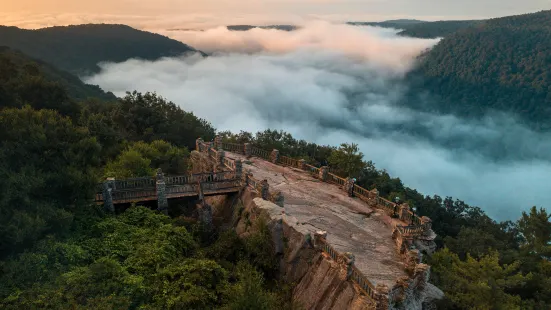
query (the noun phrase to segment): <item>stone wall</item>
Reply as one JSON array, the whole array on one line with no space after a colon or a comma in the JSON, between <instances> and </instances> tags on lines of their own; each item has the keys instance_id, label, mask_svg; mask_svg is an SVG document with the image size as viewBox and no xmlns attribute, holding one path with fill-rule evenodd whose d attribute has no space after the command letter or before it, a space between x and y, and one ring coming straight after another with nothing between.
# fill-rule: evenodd
<instances>
[{"instance_id":1,"label":"stone wall","mask_svg":"<svg viewBox=\"0 0 551 310\"><path fill-rule=\"evenodd\" d=\"M407 205L398 205L380 197L377 190L366 190L354 184L354 180L341 178L329 172L329 167L318 168L308 165L303 161L281 156L277 150L270 152L247 145L224 144L217 138L216 145L228 146L235 152L260 157L276 164L297 168L311 174L322 181L335 184L344 190L348 196L356 196L372 207L381 209L388 214L393 214L410 225L394 224L393 238L400 253L410 276L398 280L392 288L384 287L375 287L353 267L354 258L346 253L337 253L317 235L313 237L292 218L283 212L284 198L281 193L270 193L267 180L258 180L248 173L243 173L243 182L247 189L241 198L247 214L247 219L237 219L236 232L243 237L250 233L251 223L262 217L269 225L273 238L275 254L282 255L281 264L281 275L286 282L297 284L293 296L308 309L422 309L424 304L430 303L434 299L442 298L442 292L428 282L431 267L421 263L422 257L421 252L430 253L434 250L434 233L431 228L431 220L426 217L420 218L411 211ZM225 161L212 151L212 147L198 140L198 150L220 163Z\"/></svg>"}]
</instances>

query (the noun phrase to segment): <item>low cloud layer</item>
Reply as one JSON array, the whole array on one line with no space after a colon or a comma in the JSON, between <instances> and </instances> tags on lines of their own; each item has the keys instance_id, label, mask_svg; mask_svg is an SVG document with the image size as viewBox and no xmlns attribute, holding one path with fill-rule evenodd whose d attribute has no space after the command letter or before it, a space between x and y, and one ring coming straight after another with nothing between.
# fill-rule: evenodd
<instances>
[{"instance_id":1,"label":"low cloud layer","mask_svg":"<svg viewBox=\"0 0 551 310\"><path fill-rule=\"evenodd\" d=\"M214 55L205 59L197 55L183 58L168 58L153 62L133 60L118 64L103 64L101 73L87 79L87 83L96 84L121 96L128 90L155 91L189 111L209 120L220 130L255 131L268 128L288 130L296 137L323 144L337 145L343 142L357 142L368 159L403 180L405 184L425 193L452 196L481 207L498 220L519 218L521 211L534 205L547 206L551 204L548 188L551 172L551 138L547 135L534 133L516 123L511 117L499 114L481 121L469 121L449 115L439 115L409 109L401 96L407 89L402 76L413 66L414 57L437 41L401 38L388 30L311 22L298 32L256 29L246 32L229 32L221 27L202 32L172 32L172 36Z\"/></svg>"}]
</instances>

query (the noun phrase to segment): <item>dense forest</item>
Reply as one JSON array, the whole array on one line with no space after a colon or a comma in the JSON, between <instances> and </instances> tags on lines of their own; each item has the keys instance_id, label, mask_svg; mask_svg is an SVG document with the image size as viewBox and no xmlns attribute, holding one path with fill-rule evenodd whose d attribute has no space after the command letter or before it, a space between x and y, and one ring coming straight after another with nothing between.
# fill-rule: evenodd
<instances>
[{"instance_id":1,"label":"dense forest","mask_svg":"<svg viewBox=\"0 0 551 310\"><path fill-rule=\"evenodd\" d=\"M100 88L96 86L84 84L79 78L69 73L58 69L44 62L30 58L22 53L9 48L0 46L0 69L3 74L1 78L3 87L0 90L0 106L3 106L23 101L38 104L43 104L42 107L47 108L50 100L43 100L46 98L30 98L33 94L29 91L38 87L58 87L60 91L54 91L50 89L49 93L55 93L59 95L64 93L61 89L66 90L66 94L73 99L78 100L83 100L89 98L97 98L105 100L115 100L116 96L111 93L106 93ZM56 105L67 100L58 98L52 98Z\"/></svg>"},{"instance_id":2,"label":"dense forest","mask_svg":"<svg viewBox=\"0 0 551 310\"><path fill-rule=\"evenodd\" d=\"M86 25L59 26L34 30L29 30L12 27L0 26L0 46L7 46L13 49L18 50L36 59L40 59L58 68L76 75L87 75L99 71L98 62L121 62L133 58L152 60L167 56L175 56L190 52L196 52L193 48L180 42L161 35L135 29L125 25L97 24L89 24Z\"/></svg>"},{"instance_id":3,"label":"dense forest","mask_svg":"<svg viewBox=\"0 0 551 310\"><path fill-rule=\"evenodd\" d=\"M48 78L41 65L17 53L3 53L0 64L0 86L2 97L0 108L0 270L0 309L285 309L294 307L289 301L289 287L276 281L277 262L274 257L267 228L260 222L247 238L241 239L232 231L213 233L175 209L171 218L144 207L133 206L114 215L91 203L96 184L106 176L118 177L149 176L159 167L170 174L188 172L189 147L194 147L196 137L213 139L215 130L208 122L180 109L173 104L154 94L129 93L126 97L112 101L93 99L78 101L67 93L67 89Z\"/></svg>"},{"instance_id":4,"label":"dense forest","mask_svg":"<svg viewBox=\"0 0 551 310\"><path fill-rule=\"evenodd\" d=\"M210 123L153 93L128 93L125 97L111 100L109 94L96 94L72 75L5 48L0 55L0 234L0 308L5 309L268 309L298 309L288 300L291 287L277 281L277 262L273 254L267 228L260 223L255 232L242 240L232 231L211 233L175 208L170 210L170 217L141 206L133 206L116 214L110 214L90 203L96 183L108 176L127 177L152 175L158 167L169 173L182 173L188 171L190 151L197 137L212 141L217 131ZM302 158L315 165L330 165L339 176L356 176L358 184L366 188L377 188L384 197L391 199L395 197L416 207L419 213L432 219L439 249L427 262L431 265L431 281L447 293L439 307L443 309L547 309L551 303L551 218L545 209L533 207L517 221L497 222L488 217L480 208L451 197L427 196L405 186L400 180L379 169L359 152L357 145L346 143L338 147L322 146L295 139L286 132L267 130L259 133L220 133L227 141L252 143L266 149L278 148L283 155Z\"/></svg>"},{"instance_id":5,"label":"dense forest","mask_svg":"<svg viewBox=\"0 0 551 310\"><path fill-rule=\"evenodd\" d=\"M347 24L358 26L374 26L386 28L392 28L399 29L398 35L420 38L436 38L445 37L463 29L478 25L484 22L483 20L461 20L439 21L435 21L431 22L427 21L411 20L389 20L391 21L375 22L350 22Z\"/></svg>"},{"instance_id":6,"label":"dense forest","mask_svg":"<svg viewBox=\"0 0 551 310\"><path fill-rule=\"evenodd\" d=\"M551 26L551 11L543 11L538 13L493 19L487 21L474 27L467 28L446 37L431 50L421 57L420 65L409 77L411 84L411 96L408 101L408 105L424 110L429 109L447 113L454 113L471 118L478 118L491 111L499 111L508 112L519 117L533 128L546 131L551 128ZM419 98L418 93L427 93L432 96L430 101L426 96Z\"/></svg>"}]
</instances>

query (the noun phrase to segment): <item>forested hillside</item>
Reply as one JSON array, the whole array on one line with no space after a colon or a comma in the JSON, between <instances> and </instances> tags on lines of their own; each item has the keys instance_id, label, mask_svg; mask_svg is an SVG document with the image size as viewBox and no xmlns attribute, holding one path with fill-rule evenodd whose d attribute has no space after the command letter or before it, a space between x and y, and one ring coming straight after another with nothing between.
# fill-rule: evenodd
<instances>
[{"instance_id":1,"label":"forested hillside","mask_svg":"<svg viewBox=\"0 0 551 310\"><path fill-rule=\"evenodd\" d=\"M121 62L131 58L138 58L152 60L167 56L173 56L197 51L189 46L180 42L158 34L142 31L123 25L97 24L62 26L31 30L20 29L15 27L0 26L0 46L7 46L20 51L34 58L39 59L51 64L60 69L79 75L93 74L99 70L98 63L103 61L116 62Z\"/></svg>"},{"instance_id":2,"label":"forested hillside","mask_svg":"<svg viewBox=\"0 0 551 310\"><path fill-rule=\"evenodd\" d=\"M551 129L551 11L543 11L538 13L492 19L475 27L471 27L446 37L422 58L419 67L409 77L412 82L412 94L427 91L436 97L432 101L411 99L409 103L422 109L433 108L443 112L453 112L468 117L479 117L491 110L505 111L519 116L534 128L545 130Z\"/></svg>"},{"instance_id":3,"label":"forested hillside","mask_svg":"<svg viewBox=\"0 0 551 310\"><path fill-rule=\"evenodd\" d=\"M0 47L0 70L4 73L0 78L0 107L5 106L9 106L14 104L19 105L23 102L28 103L38 108L47 108L51 104L57 107L63 102L69 103L73 100L83 100L89 98L97 98L107 100L113 100L117 98L111 93L105 93L102 89L97 86L84 84L79 78L67 72L62 71L44 62L32 59L21 53L13 50L7 47ZM39 88L49 88L47 93L52 94L53 98L33 97L40 94ZM60 98L66 94L68 98ZM58 91L54 91L57 87ZM53 94L57 94L56 98Z\"/></svg>"},{"instance_id":4,"label":"forested hillside","mask_svg":"<svg viewBox=\"0 0 551 310\"><path fill-rule=\"evenodd\" d=\"M221 234L207 230L181 211L182 206L172 205L170 217L144 207L132 206L118 215L106 213L102 207L91 203L96 184L107 176L120 178L152 175L158 167L170 174L188 172L189 147L194 147L196 137L214 138L214 129L208 122L180 109L176 105L153 94L132 93L121 99L109 102L94 99L76 103L69 100L64 88L41 73L35 64L26 62L24 55L6 53L0 60L0 84L2 103L0 107L0 270L0 309L281 309L291 309L289 290L274 277L277 267L266 225L251 229L249 237L241 239L231 231Z\"/></svg>"},{"instance_id":5,"label":"forested hillside","mask_svg":"<svg viewBox=\"0 0 551 310\"><path fill-rule=\"evenodd\" d=\"M444 37L463 29L483 23L485 21L470 20L433 21L435 22L412 20L393 20L395 21L373 22L349 22L348 24L359 26L376 26L386 28L402 29L398 34L400 35L419 38L437 38Z\"/></svg>"}]
</instances>

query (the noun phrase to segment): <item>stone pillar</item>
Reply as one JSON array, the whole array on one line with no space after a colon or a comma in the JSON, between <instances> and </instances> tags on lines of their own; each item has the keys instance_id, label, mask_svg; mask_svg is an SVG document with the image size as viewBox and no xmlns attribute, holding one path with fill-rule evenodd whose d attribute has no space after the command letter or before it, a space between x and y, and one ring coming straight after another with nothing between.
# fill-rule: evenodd
<instances>
[{"instance_id":1,"label":"stone pillar","mask_svg":"<svg viewBox=\"0 0 551 310\"><path fill-rule=\"evenodd\" d=\"M345 191L349 197L353 197L354 187L355 182L353 178L347 178L345 183L344 188Z\"/></svg>"},{"instance_id":2,"label":"stone pillar","mask_svg":"<svg viewBox=\"0 0 551 310\"><path fill-rule=\"evenodd\" d=\"M302 170L306 170L306 161L304 159L300 159L302 160L299 160L298 164L298 168Z\"/></svg>"},{"instance_id":3,"label":"stone pillar","mask_svg":"<svg viewBox=\"0 0 551 310\"><path fill-rule=\"evenodd\" d=\"M267 180L266 179L262 181L261 182L261 195L262 199L267 200L269 199L269 185Z\"/></svg>"},{"instance_id":4,"label":"stone pillar","mask_svg":"<svg viewBox=\"0 0 551 310\"><path fill-rule=\"evenodd\" d=\"M201 147L203 143L203 142L202 138L198 138L197 140L196 138L196 151L201 152Z\"/></svg>"},{"instance_id":5,"label":"stone pillar","mask_svg":"<svg viewBox=\"0 0 551 310\"><path fill-rule=\"evenodd\" d=\"M157 210L161 212L166 215L168 215L168 201L166 189L166 185L164 175L160 167L157 171L156 178L156 191L158 207Z\"/></svg>"},{"instance_id":6,"label":"stone pillar","mask_svg":"<svg viewBox=\"0 0 551 310\"><path fill-rule=\"evenodd\" d=\"M389 308L389 289L387 285L381 284L377 284L375 291L376 310L388 310Z\"/></svg>"},{"instance_id":7,"label":"stone pillar","mask_svg":"<svg viewBox=\"0 0 551 310\"><path fill-rule=\"evenodd\" d=\"M244 143L244 152L245 156L249 157L252 156L252 145L249 143Z\"/></svg>"},{"instance_id":8,"label":"stone pillar","mask_svg":"<svg viewBox=\"0 0 551 310\"><path fill-rule=\"evenodd\" d=\"M277 164L279 160L279 151L277 149L273 149L272 153L271 151L271 155L270 159L272 163Z\"/></svg>"},{"instance_id":9,"label":"stone pillar","mask_svg":"<svg viewBox=\"0 0 551 310\"><path fill-rule=\"evenodd\" d=\"M235 175L236 179L241 180L243 176L242 175L242 161L240 159L236 159L238 160L235 160Z\"/></svg>"},{"instance_id":10,"label":"stone pillar","mask_svg":"<svg viewBox=\"0 0 551 310\"><path fill-rule=\"evenodd\" d=\"M216 162L219 166L223 166L224 165L224 161L225 153L224 151L221 147L217 149L217 155Z\"/></svg>"},{"instance_id":11,"label":"stone pillar","mask_svg":"<svg viewBox=\"0 0 551 310\"><path fill-rule=\"evenodd\" d=\"M222 149L222 137L217 135L214 140L214 145L215 149Z\"/></svg>"},{"instance_id":12,"label":"stone pillar","mask_svg":"<svg viewBox=\"0 0 551 310\"><path fill-rule=\"evenodd\" d=\"M324 182L327 180L327 176L329 168L326 166L324 166L319 169L319 179Z\"/></svg>"},{"instance_id":13,"label":"stone pillar","mask_svg":"<svg viewBox=\"0 0 551 310\"><path fill-rule=\"evenodd\" d=\"M104 202L104 209L110 212L115 212L115 210L113 200L113 191L115 188L115 178L107 178L103 183L103 187L102 194Z\"/></svg>"},{"instance_id":14,"label":"stone pillar","mask_svg":"<svg viewBox=\"0 0 551 310\"><path fill-rule=\"evenodd\" d=\"M344 262L344 266L346 270L346 279L348 280L351 278L355 261L355 257L352 253L348 252L347 252L343 254Z\"/></svg>"},{"instance_id":15,"label":"stone pillar","mask_svg":"<svg viewBox=\"0 0 551 310\"><path fill-rule=\"evenodd\" d=\"M321 249L321 246L326 243L327 236L327 232L325 231L323 231L319 230L321 231L316 231L314 235L314 247L318 249Z\"/></svg>"}]
</instances>

